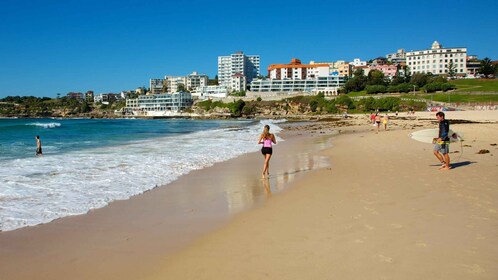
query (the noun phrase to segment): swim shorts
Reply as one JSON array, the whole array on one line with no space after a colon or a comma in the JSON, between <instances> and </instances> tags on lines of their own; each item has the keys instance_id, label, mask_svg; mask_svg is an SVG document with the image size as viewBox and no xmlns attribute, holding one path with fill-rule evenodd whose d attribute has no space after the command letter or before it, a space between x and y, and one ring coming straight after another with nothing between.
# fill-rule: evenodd
<instances>
[{"instance_id":1,"label":"swim shorts","mask_svg":"<svg viewBox=\"0 0 498 280\"><path fill-rule=\"evenodd\" d=\"M263 155L270 154L271 156L272 152L272 148L270 147L263 147L261 150L261 151Z\"/></svg>"},{"instance_id":2,"label":"swim shorts","mask_svg":"<svg viewBox=\"0 0 498 280\"><path fill-rule=\"evenodd\" d=\"M445 154L449 153L449 144L445 142L441 142L443 143L436 143L434 147L434 151L437 151L441 153L441 154Z\"/></svg>"}]
</instances>

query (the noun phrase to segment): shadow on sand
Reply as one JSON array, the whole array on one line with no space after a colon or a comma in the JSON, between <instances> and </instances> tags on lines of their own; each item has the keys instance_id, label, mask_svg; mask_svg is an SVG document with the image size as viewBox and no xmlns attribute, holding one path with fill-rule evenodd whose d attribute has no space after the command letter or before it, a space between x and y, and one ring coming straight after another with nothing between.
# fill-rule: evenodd
<instances>
[{"instance_id":1,"label":"shadow on sand","mask_svg":"<svg viewBox=\"0 0 498 280\"><path fill-rule=\"evenodd\" d=\"M467 161L463 161L461 162L451 163L451 169L453 169L466 166L468 165L478 163L476 162ZM430 165L433 166L441 166L441 164L432 164L434 165Z\"/></svg>"},{"instance_id":2,"label":"shadow on sand","mask_svg":"<svg viewBox=\"0 0 498 280\"><path fill-rule=\"evenodd\" d=\"M461 161L463 162L451 163L451 168L453 169L466 166L472 164L476 163L477 162L465 161Z\"/></svg>"}]
</instances>

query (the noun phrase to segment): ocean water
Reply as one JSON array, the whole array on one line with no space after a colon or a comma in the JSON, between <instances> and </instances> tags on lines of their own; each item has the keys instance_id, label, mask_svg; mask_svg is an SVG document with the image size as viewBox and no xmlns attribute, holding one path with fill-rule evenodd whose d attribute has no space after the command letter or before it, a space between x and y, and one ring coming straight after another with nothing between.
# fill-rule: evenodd
<instances>
[{"instance_id":1,"label":"ocean water","mask_svg":"<svg viewBox=\"0 0 498 280\"><path fill-rule=\"evenodd\" d=\"M48 222L61 217L86 213L92 209L103 207L115 200L126 199L151 189L157 186L166 184L191 171L208 167L217 162L225 161L245 153L255 152L260 148L257 139L262 130L264 124L270 123L272 132L277 132L281 130L276 123L268 121L238 120L193 120L171 119L156 120L122 119L0 119L0 230L5 231ZM39 135L42 142L43 157L35 157L36 144L35 135Z\"/></svg>"}]
</instances>

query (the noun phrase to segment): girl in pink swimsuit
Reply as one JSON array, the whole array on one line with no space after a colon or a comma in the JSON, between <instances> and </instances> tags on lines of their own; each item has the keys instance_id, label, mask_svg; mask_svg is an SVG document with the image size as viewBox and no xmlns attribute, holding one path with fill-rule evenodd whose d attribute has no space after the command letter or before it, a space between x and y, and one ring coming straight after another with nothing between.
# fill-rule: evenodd
<instances>
[{"instance_id":1,"label":"girl in pink swimsuit","mask_svg":"<svg viewBox=\"0 0 498 280\"><path fill-rule=\"evenodd\" d=\"M259 139L258 144L263 144L263 146L261 150L262 153L265 158L264 169L263 167L262 177L265 178L265 176L269 176L269 162L272 155L272 144L276 144L276 140L274 135L270 133L269 132L270 127L268 125L264 125L264 130Z\"/></svg>"}]
</instances>

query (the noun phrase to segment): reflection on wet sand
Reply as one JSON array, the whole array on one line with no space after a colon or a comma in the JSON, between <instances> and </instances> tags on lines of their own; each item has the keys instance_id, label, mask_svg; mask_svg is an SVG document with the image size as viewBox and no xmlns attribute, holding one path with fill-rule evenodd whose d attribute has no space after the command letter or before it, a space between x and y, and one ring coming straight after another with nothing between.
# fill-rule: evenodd
<instances>
[{"instance_id":1,"label":"reflection on wet sand","mask_svg":"<svg viewBox=\"0 0 498 280\"><path fill-rule=\"evenodd\" d=\"M281 150L277 145L275 154L270 165L270 177L263 179L246 172L238 172L223 177L221 184L225 188L224 192L228 211L231 215L258 205L262 203L273 194L278 193L286 189L294 180L308 171L329 167L330 163L327 157L317 154L322 150L331 146L331 137L324 137L314 139L309 144L299 146L299 152L296 154L296 147L291 146L287 146ZM254 166L255 170L259 170L259 166Z\"/></svg>"}]
</instances>

